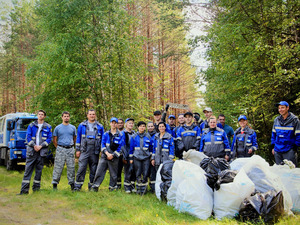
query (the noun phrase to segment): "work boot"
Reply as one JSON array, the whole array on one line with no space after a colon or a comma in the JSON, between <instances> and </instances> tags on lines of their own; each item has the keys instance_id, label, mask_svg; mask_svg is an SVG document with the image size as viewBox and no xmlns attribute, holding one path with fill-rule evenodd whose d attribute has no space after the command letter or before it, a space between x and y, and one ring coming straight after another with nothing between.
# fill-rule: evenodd
<instances>
[{"instance_id":1,"label":"work boot","mask_svg":"<svg viewBox=\"0 0 300 225\"><path fill-rule=\"evenodd\" d=\"M72 192L74 189L74 183L71 183L70 185Z\"/></svg>"},{"instance_id":2,"label":"work boot","mask_svg":"<svg viewBox=\"0 0 300 225\"><path fill-rule=\"evenodd\" d=\"M53 190L57 190L57 184L53 184Z\"/></svg>"},{"instance_id":3,"label":"work boot","mask_svg":"<svg viewBox=\"0 0 300 225\"><path fill-rule=\"evenodd\" d=\"M28 192L21 192L17 194L15 195L28 195L30 193Z\"/></svg>"}]
</instances>

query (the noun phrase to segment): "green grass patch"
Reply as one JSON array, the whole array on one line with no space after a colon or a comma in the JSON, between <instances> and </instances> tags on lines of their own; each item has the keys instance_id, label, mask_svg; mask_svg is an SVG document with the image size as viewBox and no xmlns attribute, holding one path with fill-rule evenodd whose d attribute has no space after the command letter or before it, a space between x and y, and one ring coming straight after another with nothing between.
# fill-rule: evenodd
<instances>
[{"instance_id":1,"label":"green grass patch","mask_svg":"<svg viewBox=\"0 0 300 225\"><path fill-rule=\"evenodd\" d=\"M235 224L242 224L235 220L231 220L227 219L220 221L211 218L205 221L202 221L195 217L185 213L180 213L172 207L167 206L165 202L160 202L154 194L148 193L144 196L140 196L135 194L127 194L122 190L111 192L108 191L109 175L108 172L103 183L100 187L98 192L89 192L87 187L88 183L88 172L81 192L71 192L67 179L65 167L57 192L52 190L52 167L45 167L43 171L41 186L41 190L33 194L31 190L29 195L18 196L15 194L19 193L24 171L6 171L5 167L0 167L0 224L150 224L224 224L228 225ZM283 218L278 224L300 224L300 215L290 218Z\"/></svg>"}]
</instances>

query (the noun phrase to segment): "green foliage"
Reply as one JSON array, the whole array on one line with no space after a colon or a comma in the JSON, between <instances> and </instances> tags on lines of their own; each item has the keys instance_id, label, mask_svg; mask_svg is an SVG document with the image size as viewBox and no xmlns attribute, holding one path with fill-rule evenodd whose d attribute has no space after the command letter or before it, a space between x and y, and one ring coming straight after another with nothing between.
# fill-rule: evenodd
<instances>
[{"instance_id":1,"label":"green foliage","mask_svg":"<svg viewBox=\"0 0 300 225\"><path fill-rule=\"evenodd\" d=\"M203 73L204 79L208 82L206 94L206 103L217 112L224 113L228 118L228 122L235 123L239 114L246 114L251 124L258 133L261 154L272 158L269 154L269 146L273 119L278 112L273 105L281 100L289 101L292 112L299 114L299 91L300 83L299 40L300 29L299 10L300 5L299 1L247 1L221 1L213 1L211 8L216 12L212 24L208 29L208 35L202 39L208 44L207 58L211 63L208 69Z\"/></svg>"}]
</instances>

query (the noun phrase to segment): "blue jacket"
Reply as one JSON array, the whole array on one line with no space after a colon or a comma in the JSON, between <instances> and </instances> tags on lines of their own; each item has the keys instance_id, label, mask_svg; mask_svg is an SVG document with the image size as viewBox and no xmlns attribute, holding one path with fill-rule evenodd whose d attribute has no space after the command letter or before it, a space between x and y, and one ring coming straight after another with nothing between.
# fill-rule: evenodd
<instances>
[{"instance_id":1,"label":"blue jacket","mask_svg":"<svg viewBox=\"0 0 300 225\"><path fill-rule=\"evenodd\" d=\"M198 126L194 124L193 124L190 126L185 125L180 127L179 128L177 131L177 139L176 137L177 142L178 150L181 155L183 151L187 151L191 149L199 149L200 144L200 140L201 136L200 130Z\"/></svg>"},{"instance_id":2,"label":"blue jacket","mask_svg":"<svg viewBox=\"0 0 300 225\"><path fill-rule=\"evenodd\" d=\"M200 146L200 152L204 152L204 154L210 157L215 157L224 158L226 154L227 155L230 156L230 152L231 154L229 143L227 137L226 132L218 127L215 128L217 129L211 129L209 128L204 130L202 134Z\"/></svg>"},{"instance_id":3,"label":"blue jacket","mask_svg":"<svg viewBox=\"0 0 300 225\"><path fill-rule=\"evenodd\" d=\"M137 158L139 160L144 160L149 159L150 161L150 157L152 154L152 143L150 135L146 132L145 131L142 135L138 132L132 136L132 137L130 141L130 146L129 159L133 161L133 157Z\"/></svg>"},{"instance_id":4,"label":"blue jacket","mask_svg":"<svg viewBox=\"0 0 300 225\"><path fill-rule=\"evenodd\" d=\"M256 152L258 148L257 140L257 136L254 130L249 128L250 127L246 126L242 135L241 130L241 128L239 128L235 131L233 140L231 148L231 150L233 153L233 157L249 157L253 155L255 150ZM252 154L250 154L248 153L249 149L252 149Z\"/></svg>"},{"instance_id":5,"label":"blue jacket","mask_svg":"<svg viewBox=\"0 0 300 225\"><path fill-rule=\"evenodd\" d=\"M276 118L275 118L272 130L271 143L274 147L274 151L279 152L286 152L296 147L296 146L300 146L300 123L298 117L293 114L294 113L289 113L289 114L285 121L281 115Z\"/></svg>"},{"instance_id":6,"label":"blue jacket","mask_svg":"<svg viewBox=\"0 0 300 225\"><path fill-rule=\"evenodd\" d=\"M105 152L107 152L114 155L114 158L118 158L120 155L121 148L125 145L125 137L124 133L117 130L117 132L113 135L110 130L104 133L102 141L102 146L101 150L102 154L101 156L102 158L106 158L106 156Z\"/></svg>"},{"instance_id":7,"label":"blue jacket","mask_svg":"<svg viewBox=\"0 0 300 225\"><path fill-rule=\"evenodd\" d=\"M39 145L43 146L42 147L42 149L40 151L40 155L44 157L47 156L48 151L48 147L51 142L52 138L52 132L51 130L52 128L48 123L44 122L42 128L41 132L39 136L40 137L39 141ZM27 145L27 154L29 155L33 155L34 148L33 148L36 144L36 134L39 128L38 127L38 121L36 120L29 125L27 129L26 139Z\"/></svg>"},{"instance_id":8,"label":"blue jacket","mask_svg":"<svg viewBox=\"0 0 300 225\"><path fill-rule=\"evenodd\" d=\"M159 165L164 162L170 159L172 160L174 157L174 140L170 133L165 133L162 138L161 140L160 137L160 133L156 133L152 139L153 146L153 150L151 159L155 160L155 165Z\"/></svg>"},{"instance_id":9,"label":"blue jacket","mask_svg":"<svg viewBox=\"0 0 300 225\"><path fill-rule=\"evenodd\" d=\"M88 120L86 120L79 125L77 130L76 147L76 151L78 151L85 152L87 149L87 141L86 132L88 124ZM104 129L102 125L96 121L95 120L95 124L97 128L97 133L95 137L94 138L96 139L95 144L95 154L99 154L100 153L102 137L103 137Z\"/></svg>"}]
</instances>

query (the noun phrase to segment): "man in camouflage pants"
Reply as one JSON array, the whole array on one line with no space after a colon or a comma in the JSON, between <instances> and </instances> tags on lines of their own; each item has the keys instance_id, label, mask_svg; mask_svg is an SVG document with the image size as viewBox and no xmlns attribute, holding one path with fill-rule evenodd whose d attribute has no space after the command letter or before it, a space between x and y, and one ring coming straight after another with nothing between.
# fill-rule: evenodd
<instances>
[{"instance_id":1,"label":"man in camouflage pants","mask_svg":"<svg viewBox=\"0 0 300 225\"><path fill-rule=\"evenodd\" d=\"M70 117L70 113L65 110L62 114L63 123L59 125L54 129L53 138L53 143L56 148L56 153L53 174L53 179L52 183L53 185L53 189L56 190L65 164L66 162L67 168L67 174L68 182L72 190L74 189L75 171L75 161L74 154L75 156L74 144L76 140L76 129L74 125L69 124Z\"/></svg>"}]
</instances>

